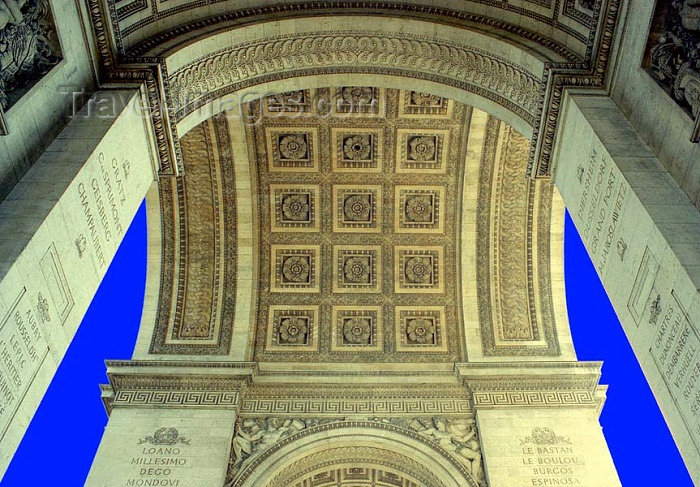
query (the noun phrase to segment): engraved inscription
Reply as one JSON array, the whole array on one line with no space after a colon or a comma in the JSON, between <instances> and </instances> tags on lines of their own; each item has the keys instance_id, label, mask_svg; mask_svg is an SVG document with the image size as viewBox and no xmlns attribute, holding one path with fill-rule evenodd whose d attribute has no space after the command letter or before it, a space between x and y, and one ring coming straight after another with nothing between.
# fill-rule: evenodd
<instances>
[{"instance_id":1,"label":"engraved inscription","mask_svg":"<svg viewBox=\"0 0 700 487\"><path fill-rule=\"evenodd\" d=\"M191 468L191 459L186 456L186 446L190 445L190 440L180 434L176 428L158 428L153 435L147 436L138 440L139 448L135 451L130 460L131 472L126 482L126 486L181 486L181 477L184 473L186 468Z\"/></svg>"},{"instance_id":2,"label":"engraved inscription","mask_svg":"<svg viewBox=\"0 0 700 487\"><path fill-rule=\"evenodd\" d=\"M26 295L26 290L22 289L9 311L0 322L0 442L8 428L16 411L33 380L36 373L48 352L48 347L41 332L36 314L36 303Z\"/></svg>"},{"instance_id":3,"label":"engraved inscription","mask_svg":"<svg viewBox=\"0 0 700 487\"><path fill-rule=\"evenodd\" d=\"M582 468L585 464L584 460L578 453L576 446L566 437L559 436L549 427L537 427L532 430L531 436L520 439L520 450L522 466L526 469L530 482L526 485L539 486L564 485L582 485L580 478Z\"/></svg>"},{"instance_id":4,"label":"engraved inscription","mask_svg":"<svg viewBox=\"0 0 700 487\"><path fill-rule=\"evenodd\" d=\"M628 194L628 186L619 175L614 165L610 163L605 155L599 154L596 150L592 149L587 168L579 165L578 172L578 177L583 183L582 195L577 215L583 222L583 228L582 235L596 261L596 267L600 273L606 266L614 242L618 225Z\"/></svg>"},{"instance_id":5,"label":"engraved inscription","mask_svg":"<svg viewBox=\"0 0 700 487\"><path fill-rule=\"evenodd\" d=\"M89 183L81 182L78 186L78 193L87 228L87 238L92 244L98 264L100 268L106 267L107 262L104 249L105 242L112 242L114 236L119 237L125 232L121 222L121 207L126 203L126 194L124 182L128 177L130 163L125 159L121 165L116 158L112 159L111 166L107 163L104 153L99 153L98 160L100 171L100 177L94 177ZM86 250L79 237L76 243L81 259Z\"/></svg>"},{"instance_id":6,"label":"engraved inscription","mask_svg":"<svg viewBox=\"0 0 700 487\"><path fill-rule=\"evenodd\" d=\"M680 413L688 428L696 446L700 452L700 337L690 321L684 309L673 291L670 298L662 298L668 303L660 312L658 329L650 351L656 365Z\"/></svg>"}]
</instances>

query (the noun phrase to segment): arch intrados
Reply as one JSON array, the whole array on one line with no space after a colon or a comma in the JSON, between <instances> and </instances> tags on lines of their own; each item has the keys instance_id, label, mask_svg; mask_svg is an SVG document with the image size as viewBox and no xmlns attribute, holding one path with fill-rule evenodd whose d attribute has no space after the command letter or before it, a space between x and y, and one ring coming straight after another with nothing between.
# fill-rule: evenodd
<instances>
[{"instance_id":1,"label":"arch intrados","mask_svg":"<svg viewBox=\"0 0 700 487\"><path fill-rule=\"evenodd\" d=\"M537 91L526 97L531 103L529 113L517 104L523 104L522 94L518 102L508 89L498 94L499 87L470 86L459 73L436 62L432 72L426 65L426 58L418 59L416 63L392 64L384 59L392 56L391 51L356 65L343 65L341 60L329 59L325 65L311 58L306 65L290 65L284 48L261 56L262 67L240 65L241 60L260 52L261 46L295 37L314 36L327 38L349 36L377 36L406 42L438 44L448 51L453 46L482 54L488 59L502 62L501 66L490 67L498 74L491 84L496 86L504 79L518 77L512 70L527 74L539 84L550 61L527 44L465 27L460 28L427 20L403 19L393 23L385 16L363 18L362 29L348 29L349 22L358 17L343 15L332 17L309 17L260 22L216 32L176 46L162 55L171 87L188 86L187 73L199 72L197 95L185 98L200 108L190 114L187 108L177 115L179 136L183 135L199 123L220 112L216 108L237 97L252 93L269 94L304 88L347 84L350 74L354 83L405 89L421 85L428 91L478 108L503 120L528 137L532 135L536 114L532 106L542 94ZM228 81L214 82L218 70L231 69L220 77ZM175 87L172 102L179 107L181 103ZM229 59L225 55L243 49L245 53ZM510 102L528 115L519 114L509 107ZM298 45L288 51L298 53Z\"/></svg>"},{"instance_id":2,"label":"arch intrados","mask_svg":"<svg viewBox=\"0 0 700 487\"><path fill-rule=\"evenodd\" d=\"M240 109L238 102L252 100L266 95L304 89L314 89L347 84L348 73L331 74L286 78L254 86L208 101L199 109L189 114L177 123L178 137L183 137L191 130L210 118L221 114L228 108ZM533 134L533 126L512 111L478 94L441 83L413 78L404 78L397 76L383 75L379 83L377 75L352 73L354 83L364 86L374 86L379 88L405 90L423 91L450 99L481 110L505 122L530 140ZM234 112L228 116L238 116L240 112Z\"/></svg>"},{"instance_id":3,"label":"arch intrados","mask_svg":"<svg viewBox=\"0 0 700 487\"><path fill-rule=\"evenodd\" d=\"M303 35L314 32L322 32L329 35L354 33L383 35L396 35L416 33L425 39L449 41L469 41L466 45L509 59L515 50L519 57L518 61L521 66L535 70L543 68L546 62L565 61L553 53L547 57L543 48L526 39L513 35L506 38L500 30L487 31L482 28L466 23L460 26L450 25L429 19L406 18L399 15L373 15L362 16L362 29L348 28L359 16L346 14L296 17L272 20L265 19L257 22L253 19L243 25L223 26L215 30L189 32L175 39L163 43L158 56L164 60L169 73L179 69L197 59L219 51L277 36L294 35Z\"/></svg>"},{"instance_id":4,"label":"arch intrados","mask_svg":"<svg viewBox=\"0 0 700 487\"><path fill-rule=\"evenodd\" d=\"M242 487L274 487L267 482L289 471L295 463L302 462L305 458L338 448L371 447L387 451L427 468L440 480L444 487L476 487L477 483L460 463L435 444L417 434L386 423L357 422L341 423L317 426L297 433L281 441L263 453L251 464L244 468L235 485ZM417 478L416 472L402 470L408 477Z\"/></svg>"}]
</instances>

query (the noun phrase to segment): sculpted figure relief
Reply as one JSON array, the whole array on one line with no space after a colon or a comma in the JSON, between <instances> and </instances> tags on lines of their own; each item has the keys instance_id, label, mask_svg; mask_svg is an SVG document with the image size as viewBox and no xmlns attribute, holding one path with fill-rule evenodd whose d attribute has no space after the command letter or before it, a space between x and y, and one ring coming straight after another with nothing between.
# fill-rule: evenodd
<instances>
[{"instance_id":1,"label":"sculpted figure relief","mask_svg":"<svg viewBox=\"0 0 700 487\"><path fill-rule=\"evenodd\" d=\"M26 3L26 0L0 0L0 29L2 29L9 23L20 23L23 19L23 15L21 9Z\"/></svg>"},{"instance_id":2,"label":"sculpted figure relief","mask_svg":"<svg viewBox=\"0 0 700 487\"><path fill-rule=\"evenodd\" d=\"M257 455L272 447L282 440L298 432L308 428L333 421L334 420L264 418L266 419L246 419L238 424L233 441L227 476L228 481L226 485L231 486L239 472Z\"/></svg>"},{"instance_id":3,"label":"sculpted figure relief","mask_svg":"<svg viewBox=\"0 0 700 487\"><path fill-rule=\"evenodd\" d=\"M680 10L683 27L689 30L700 30L700 0L684 0Z\"/></svg>"},{"instance_id":4,"label":"sculpted figure relief","mask_svg":"<svg viewBox=\"0 0 700 487\"><path fill-rule=\"evenodd\" d=\"M12 92L26 87L48 72L48 70L60 61L60 49L55 28L51 15L48 0L0 0L0 105L6 109L10 106Z\"/></svg>"},{"instance_id":5,"label":"sculpted figure relief","mask_svg":"<svg viewBox=\"0 0 700 487\"><path fill-rule=\"evenodd\" d=\"M700 0L673 0L666 3L660 3L656 13L658 20L653 24L661 26L659 30L650 32L651 43L648 48L647 65L651 75L667 88L680 104L689 108L694 118L700 116Z\"/></svg>"},{"instance_id":6,"label":"sculpted figure relief","mask_svg":"<svg viewBox=\"0 0 700 487\"><path fill-rule=\"evenodd\" d=\"M697 118L700 114L700 73L692 68L690 63L686 63L680 68L674 84L674 93L677 98L685 101L690 105L693 116Z\"/></svg>"},{"instance_id":7,"label":"sculpted figure relief","mask_svg":"<svg viewBox=\"0 0 700 487\"><path fill-rule=\"evenodd\" d=\"M471 419L453 418L418 418L414 419L369 417L368 422L388 424L410 432L414 432L440 447L451 456L460 462L480 487L487 487L482 466L482 458L475 421ZM239 420L233 439L225 487L232 487L250 464L263 453L289 437L307 429L331 423L343 423L348 419L284 418L251 418Z\"/></svg>"},{"instance_id":8,"label":"sculpted figure relief","mask_svg":"<svg viewBox=\"0 0 700 487\"><path fill-rule=\"evenodd\" d=\"M429 421L422 419L413 420L410 424L411 428L425 436L429 437L446 450L453 453L470 468L470 473L481 485L485 485L485 479L483 474L480 448L477 438L475 421L467 419L446 419L434 418Z\"/></svg>"}]
</instances>

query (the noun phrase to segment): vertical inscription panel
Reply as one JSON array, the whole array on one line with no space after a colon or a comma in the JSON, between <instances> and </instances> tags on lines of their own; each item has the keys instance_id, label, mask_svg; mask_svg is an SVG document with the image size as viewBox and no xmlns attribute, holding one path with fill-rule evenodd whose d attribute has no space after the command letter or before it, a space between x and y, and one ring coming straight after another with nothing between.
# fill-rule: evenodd
<instances>
[{"instance_id":1,"label":"vertical inscription panel","mask_svg":"<svg viewBox=\"0 0 700 487\"><path fill-rule=\"evenodd\" d=\"M4 221L14 221L21 230L11 237L16 245L3 255L0 276L0 478L4 472L55 371L70 343L131 221L153 181L153 150L145 121L133 107L140 99L137 91L110 91L110 100L123 99L128 106L108 121L91 116L87 108L75 117L61 135L37 161L28 174L4 202L0 202L0 213ZM4 242L12 241L5 235Z\"/></svg>"},{"instance_id":2,"label":"vertical inscription panel","mask_svg":"<svg viewBox=\"0 0 700 487\"><path fill-rule=\"evenodd\" d=\"M692 325L686 312L673 292L670 297L666 298L667 304L659 299L658 305L658 324L655 338L650 353L681 415L690 433L696 447L700 452L700 337Z\"/></svg>"},{"instance_id":3,"label":"vertical inscription panel","mask_svg":"<svg viewBox=\"0 0 700 487\"><path fill-rule=\"evenodd\" d=\"M221 411L174 409L114 408L85 486L106 487L149 486L169 486L184 487L200 485L223 485L227 467L235 419L233 411Z\"/></svg>"},{"instance_id":4,"label":"vertical inscription panel","mask_svg":"<svg viewBox=\"0 0 700 487\"><path fill-rule=\"evenodd\" d=\"M0 323L0 438L4 437L39 369L47 356L49 348L40 329L35 309L25 289L22 289L11 304L9 309L2 317ZM0 459L11 455L0 441Z\"/></svg>"},{"instance_id":5,"label":"vertical inscription panel","mask_svg":"<svg viewBox=\"0 0 700 487\"><path fill-rule=\"evenodd\" d=\"M597 412L593 409L540 409L511 408L505 409L477 410L478 428L480 432L484 462L487 467L488 485L503 487L548 486L577 486L617 487L621 485L597 420Z\"/></svg>"},{"instance_id":6,"label":"vertical inscription panel","mask_svg":"<svg viewBox=\"0 0 700 487\"><path fill-rule=\"evenodd\" d=\"M568 207L624 329L649 381L693 478L700 478L700 397L698 383L700 379L700 344L698 340L700 319L700 299L693 256L697 254L700 237L700 217L677 185L667 183L671 179L660 162L638 137L629 122L608 97L574 96L564 99L562 127L557 143L554 179Z\"/></svg>"}]
</instances>

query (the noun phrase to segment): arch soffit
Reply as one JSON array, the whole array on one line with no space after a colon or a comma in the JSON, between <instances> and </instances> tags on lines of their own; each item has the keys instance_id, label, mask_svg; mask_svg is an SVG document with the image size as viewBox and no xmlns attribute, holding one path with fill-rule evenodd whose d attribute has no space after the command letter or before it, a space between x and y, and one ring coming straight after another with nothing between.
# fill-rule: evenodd
<instances>
[{"instance_id":1,"label":"arch soffit","mask_svg":"<svg viewBox=\"0 0 700 487\"><path fill-rule=\"evenodd\" d=\"M301 77L305 86L313 85L313 77L352 73L376 79L379 75L395 81L408 77L432 85L432 92L448 90L452 99L465 102L489 112L495 112L502 119L526 134L530 134L537 120L547 60L527 48L477 31L424 21L377 18L363 19L362 29L347 29L358 17L336 16L281 20L240 27L221 32L180 47L164 56L169 97L181 135L197 123L183 121L208 103L247 90L259 91L262 85L270 92L284 91L270 85ZM318 86L334 84L327 81L318 82ZM217 113L209 107L204 113ZM202 114L194 118L202 121Z\"/></svg>"},{"instance_id":2,"label":"arch soffit","mask_svg":"<svg viewBox=\"0 0 700 487\"><path fill-rule=\"evenodd\" d=\"M423 481L430 480L428 484L443 487L477 487L478 484L464 466L439 446L412 432L390 424L364 421L351 421L326 424L307 429L286 438L264 452L248 465L236 476L234 485L242 487L278 487L280 481L297 479L309 471L310 467L318 467L326 461L329 465L337 464L344 454L356 461L361 461L373 466L382 466L401 471L408 477Z\"/></svg>"},{"instance_id":3,"label":"arch soffit","mask_svg":"<svg viewBox=\"0 0 700 487\"><path fill-rule=\"evenodd\" d=\"M360 1L351 3L327 0L313 3L289 1L270 6L266 0L251 0L243 7L235 0L183 0L175 6L156 4L156 0L142 0L137 3L116 9L110 7L107 15L110 21L115 52L127 57L150 56L162 57L162 53L176 46L223 28L280 19L343 15L366 18L373 15L385 18L419 19L447 25L464 26L498 35L529 46L556 61L579 62L589 57L595 32L606 11L606 1L590 7L576 5L573 0L563 2L551 0L539 0L518 5L490 0L472 0L458 4L450 0L409 0L402 2L376 2ZM100 12L100 0L88 0L93 16Z\"/></svg>"},{"instance_id":4,"label":"arch soffit","mask_svg":"<svg viewBox=\"0 0 700 487\"><path fill-rule=\"evenodd\" d=\"M361 15L363 29L370 18L384 26L397 25L400 32L407 32L404 27L409 22L420 22L431 27L421 32L434 37L434 29L450 28L487 37L489 49L504 44L522 68L527 65L526 58L532 56L547 64L545 71L535 70L539 88L532 100L536 110L522 114L522 107L511 103L513 97L456 76L458 88L484 95L527 118L533 129L527 174L531 177L548 177L552 145L557 125L560 103L564 88L580 86L595 88L603 87L618 24L624 16L621 9L622 0L598 0L591 9L583 9L573 1L528 2L524 5L496 4L491 0L475 0L459 5L446 1L409 0L404 3L355 2L350 6L340 2L327 1L308 4L288 2L270 7L256 0L247 3L242 9L231 0L215 0L204 5L198 0L185 1L173 6L156 4L155 0L148 0L116 9L113 0L107 0L108 8L99 0L87 0L100 58L109 79L116 81L146 80L152 105L160 108L164 99L173 108L168 86L173 77L167 59L184 49L194 46L199 49L216 36L251 28L267 35L285 21L294 28L305 23L326 28L319 20L326 18L337 19L353 22ZM154 123L161 160L161 174L178 174L183 169L177 133L170 130L173 120L162 120L159 108L154 115ZM215 99L243 88L271 81L278 73L251 72L250 66L243 66L246 80L213 87L204 99ZM425 66L412 62L406 64L420 67L413 72L396 69L395 74L450 84L449 70L443 66L439 76L424 70ZM353 64L353 70L334 68L336 72L368 72L376 75L378 68ZM176 111L175 122L188 114L186 109ZM297 68L292 76L307 75ZM518 127L511 119L503 118L509 124ZM488 111L488 106L474 105ZM485 62L489 67L499 63ZM487 77L487 84L494 79Z\"/></svg>"},{"instance_id":5,"label":"arch soffit","mask_svg":"<svg viewBox=\"0 0 700 487\"><path fill-rule=\"evenodd\" d=\"M175 302L184 303L189 301L190 305L197 305L196 299L185 292L189 287L183 287L183 276L187 275L188 257L182 250L182 242L186 237L183 228L195 228L195 223L209 225L209 219L197 219L195 214L191 214L187 205L180 201L176 195L185 194L187 186L184 181L196 181L196 175L190 171L188 165L188 178L160 178L160 197L154 194L154 198L148 201L161 205L162 220L152 220L155 227L154 234L158 233L161 238L154 239L149 251L152 259L162 265L161 271L150 274L149 295L151 299L147 301L141 336L139 350L144 356L152 354L160 355L165 354L186 355L191 354L199 357L202 353L218 355L232 354L237 357L248 357L249 349L246 345L254 334L253 329L249 325L248 306L238 300L246 297L251 292L237 286L243 286L249 280L225 279L220 282L239 283L233 288L237 298L234 332L240 335L233 341L241 345L229 350L231 328L229 320L225 320L224 335L219 335L217 325L213 325L213 342L207 343L180 338L172 342L173 338L166 338L165 330L176 329L184 322L181 318L179 308L172 308ZM472 121L472 127L483 126L477 133L468 135L467 140L473 139L479 146L484 143L490 155L485 166L501 167L505 168L506 161L512 161L507 164L509 177L522 182L512 188L517 192L504 194L503 201L495 206L509 202L514 198L520 202L516 206L523 209L522 219L527 216L529 223L525 224L525 220L520 221L519 225L525 225L538 235L537 241L541 243L543 249L549 248L549 238L550 226L555 243L561 238L559 230L561 223L556 215L564 214L560 207L552 208L554 213L550 213L549 202L557 202L557 197L552 200L546 186L539 188L524 185L525 181L522 177L524 157L527 151L527 141L521 137L519 142L506 144L505 141L514 142L504 135L513 131L507 130L502 134L496 129L488 131L493 137L485 137L487 115L481 111L480 122L476 124ZM231 122L218 117L214 119L209 119L198 125L198 130L192 132L193 138L189 134L182 138L184 151L189 161L210 161L214 166L229 167L231 162L228 148L232 140L243 141L247 137L240 131L245 131L243 127L236 129L235 134L229 134ZM532 321L532 326L540 322L546 324L545 328L555 325L563 331L567 323L565 309L560 305L563 301L563 288L557 287L551 289L552 297L549 290L550 270L554 278L562 267L557 263L551 268L546 264L531 272L523 267L521 271L533 276L532 286L539 287L539 296L544 300L540 302L538 297L533 302L535 307L533 313L537 313L537 320ZM531 355L541 360L545 356L559 357L559 345L557 345L556 333L548 335L545 329L545 335L550 336L544 342L529 343L527 347L509 352L501 350L500 354ZM241 176L247 174L248 157L241 155L233 158L239 175L236 179L241 188L250 188L250 184ZM474 317L468 319L481 324L482 336L487 336L484 331L501 320L500 314L497 313L490 317L485 317L481 320ZM240 242L251 241L252 230L241 223L241 225L231 230L230 235L238 234ZM528 201L538 201L538 210L533 212L526 210L529 206L520 200L533 189L539 197L531 196ZM551 263L561 262L561 248L554 244L551 249ZM540 316L536 309L547 310L553 309L551 304L547 304L553 296L555 316ZM210 290L218 301L225 287L215 285ZM480 345L494 351L497 344L489 339ZM238 195L246 201L250 200L250 195L246 196L248 189ZM495 152L490 150L503 145L504 149L496 152L502 155L497 157ZM488 295L488 280L481 279L485 284L484 296ZM532 218L534 214L539 215L536 220L542 222L535 227ZM212 234L209 244L214 246L218 241ZM257 264L245 264L240 261L244 267L257 268ZM219 190L208 191L209 185L205 185L205 190L212 194L218 194ZM243 215L241 222L251 222L251 218ZM213 153L207 148L213 145L219 147ZM283 91L277 82L270 87ZM483 229L491 228L491 224L487 222L482 225ZM490 201L490 192L480 190ZM508 221L510 226L514 225L512 213ZM189 275L188 280L194 283L200 282ZM197 231L195 232L200 238L207 232ZM477 194L477 187L470 189L470 193ZM517 264L518 269L525 264L523 260ZM240 148L247 153L245 142ZM208 278L201 282L216 282ZM509 252L513 256L522 254L516 252ZM233 249L238 244L233 239ZM222 223L228 219L220 217ZM477 309L476 303L471 307L466 307ZM488 181L491 181L492 175L488 175ZM549 222L550 215L555 219ZM482 277L486 276L490 273L485 272ZM219 272L226 272L224 267ZM484 229L483 235L489 233ZM473 278L480 282L478 276ZM540 349L546 345L547 350ZM162 226L164 233L159 232ZM488 238L485 243L488 249ZM219 255L218 249L214 254ZM222 161L222 157L229 162ZM523 241L517 245L524 245ZM195 266L199 269L195 259ZM147 342L151 342L150 349ZM530 351L530 344L534 348ZM200 346L205 344L208 348ZM477 343L473 340L472 345ZM178 185L176 190L174 184ZM297 89L302 87L297 85ZM570 348L567 344L566 349Z\"/></svg>"}]
</instances>

